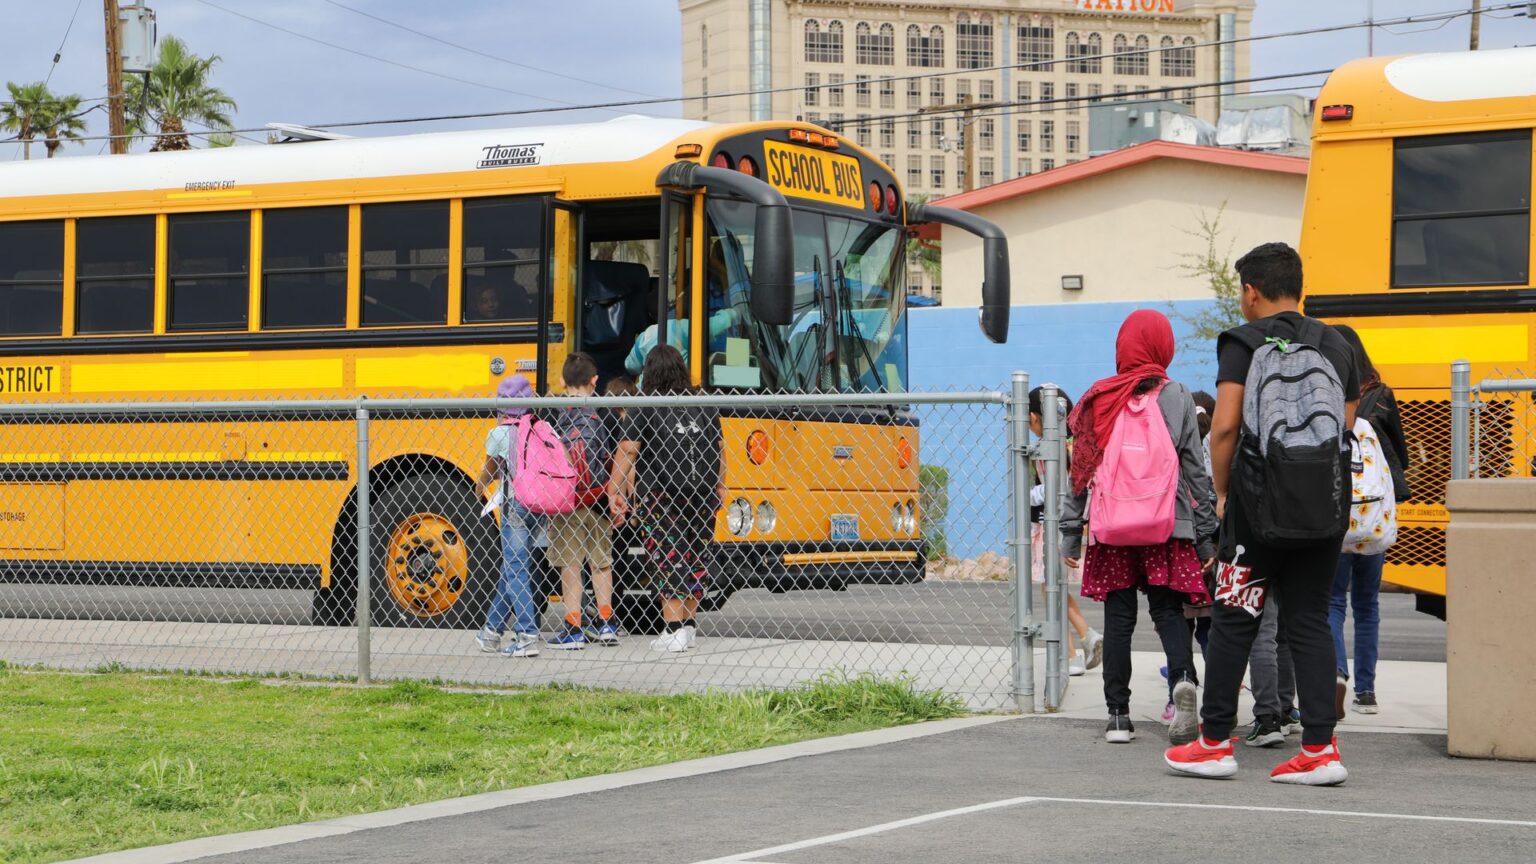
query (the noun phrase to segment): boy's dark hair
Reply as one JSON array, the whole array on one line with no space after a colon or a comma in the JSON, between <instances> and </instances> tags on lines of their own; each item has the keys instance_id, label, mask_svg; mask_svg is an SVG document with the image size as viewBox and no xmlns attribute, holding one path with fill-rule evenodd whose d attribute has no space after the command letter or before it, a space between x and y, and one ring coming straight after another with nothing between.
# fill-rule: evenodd
<instances>
[{"instance_id":1,"label":"boy's dark hair","mask_svg":"<svg viewBox=\"0 0 1536 864\"><path fill-rule=\"evenodd\" d=\"M641 384L641 393L645 395L662 394L680 394L692 392L692 388L687 364L678 349L670 345L658 345L649 352L644 363Z\"/></svg>"},{"instance_id":2,"label":"boy's dark hair","mask_svg":"<svg viewBox=\"0 0 1536 864\"><path fill-rule=\"evenodd\" d=\"M1301 300L1303 288L1302 263L1298 253L1286 243L1273 242L1261 245L1248 252L1236 262L1235 267L1243 284L1252 285L1266 300L1277 301L1285 299Z\"/></svg>"},{"instance_id":3,"label":"boy's dark hair","mask_svg":"<svg viewBox=\"0 0 1536 864\"><path fill-rule=\"evenodd\" d=\"M1029 392L1027 400L1029 412L1043 417L1042 402L1042 387L1035 387ZM1058 396L1064 402L1062 419L1072 411L1073 402L1066 393L1058 388Z\"/></svg>"},{"instance_id":4,"label":"boy's dark hair","mask_svg":"<svg viewBox=\"0 0 1536 864\"><path fill-rule=\"evenodd\" d=\"M633 379L626 376L617 376L609 380L604 390L604 394L608 396L627 396L636 394L638 389Z\"/></svg>"},{"instance_id":5,"label":"boy's dark hair","mask_svg":"<svg viewBox=\"0 0 1536 864\"><path fill-rule=\"evenodd\" d=\"M586 386L598 373L594 359L585 352L578 351L569 354L565 360L562 370L562 380L567 387L575 387Z\"/></svg>"}]
</instances>

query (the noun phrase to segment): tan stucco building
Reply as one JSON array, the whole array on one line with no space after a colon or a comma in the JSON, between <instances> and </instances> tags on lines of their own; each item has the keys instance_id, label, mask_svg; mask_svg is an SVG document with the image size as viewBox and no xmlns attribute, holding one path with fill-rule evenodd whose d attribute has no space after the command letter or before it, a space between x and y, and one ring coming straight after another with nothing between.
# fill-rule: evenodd
<instances>
[{"instance_id":1,"label":"tan stucco building","mask_svg":"<svg viewBox=\"0 0 1536 864\"><path fill-rule=\"evenodd\" d=\"M802 118L843 132L876 153L896 171L909 193L938 197L964 190L959 113L914 116L923 109L969 101L996 107L974 111L975 188L1087 158L1089 102L1137 97L1185 101L1200 117L1214 124L1219 112L1218 88L1198 85L1249 78L1248 42L1239 42L1219 50L1208 43L1247 37L1255 0L970 0L966 3L908 0L678 0L682 15L683 93L696 99L684 103L687 118L720 121ZM756 96L739 94L782 88L789 90Z\"/></svg>"},{"instance_id":2,"label":"tan stucco building","mask_svg":"<svg viewBox=\"0 0 1536 864\"><path fill-rule=\"evenodd\" d=\"M1299 244L1308 159L1157 141L1126 148L1084 162L943 199L942 205L971 211L1001 226L1009 237L1013 305L1039 304L1135 302L1211 299L1209 285L1179 269L1186 256L1205 252L1200 221L1220 219L1217 255L1236 257L1255 245L1271 241ZM942 230L942 299L945 306L978 306L981 280L981 242L961 231Z\"/></svg>"}]
</instances>

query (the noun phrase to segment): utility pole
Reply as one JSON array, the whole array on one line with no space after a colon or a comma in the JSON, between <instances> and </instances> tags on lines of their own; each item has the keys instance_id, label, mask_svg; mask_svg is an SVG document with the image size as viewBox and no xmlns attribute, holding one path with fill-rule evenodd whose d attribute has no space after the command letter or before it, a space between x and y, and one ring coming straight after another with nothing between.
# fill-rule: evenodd
<instances>
[{"instance_id":1,"label":"utility pole","mask_svg":"<svg viewBox=\"0 0 1536 864\"><path fill-rule=\"evenodd\" d=\"M107 57L107 84L110 146L112 154L125 154L129 145L125 136L125 108L118 0L104 0L105 25Z\"/></svg>"},{"instance_id":2,"label":"utility pole","mask_svg":"<svg viewBox=\"0 0 1536 864\"><path fill-rule=\"evenodd\" d=\"M1471 9L1470 44L1470 50L1474 51L1479 50L1480 36L1481 10L1481 0L1472 0Z\"/></svg>"},{"instance_id":3,"label":"utility pole","mask_svg":"<svg viewBox=\"0 0 1536 864\"><path fill-rule=\"evenodd\" d=\"M1367 0L1367 25L1368 57L1374 57L1374 0Z\"/></svg>"},{"instance_id":4,"label":"utility pole","mask_svg":"<svg viewBox=\"0 0 1536 864\"><path fill-rule=\"evenodd\" d=\"M961 146L963 153L962 191L970 191L975 188L975 145L974 112L1005 107L1005 103L996 102L974 103L969 96L962 96L957 103L932 106L920 109L919 113L960 112L959 121L961 125Z\"/></svg>"}]
</instances>

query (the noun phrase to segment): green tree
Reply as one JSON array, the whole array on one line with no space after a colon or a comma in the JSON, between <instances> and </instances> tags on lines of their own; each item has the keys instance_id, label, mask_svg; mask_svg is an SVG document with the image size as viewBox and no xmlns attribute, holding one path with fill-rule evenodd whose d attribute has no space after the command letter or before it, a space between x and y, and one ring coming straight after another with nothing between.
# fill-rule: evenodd
<instances>
[{"instance_id":1,"label":"green tree","mask_svg":"<svg viewBox=\"0 0 1536 864\"><path fill-rule=\"evenodd\" d=\"M65 95L50 99L36 117L36 125L43 133L46 148L47 158L53 158L66 142L80 142L87 127L85 121L81 119L81 107L82 97L75 95Z\"/></svg>"},{"instance_id":2,"label":"green tree","mask_svg":"<svg viewBox=\"0 0 1536 864\"><path fill-rule=\"evenodd\" d=\"M22 141L24 159L30 159L30 146L40 128L38 121L39 116L54 99L44 82L25 84L7 82L9 101L0 105L0 131L14 133L16 140Z\"/></svg>"},{"instance_id":3,"label":"green tree","mask_svg":"<svg viewBox=\"0 0 1536 864\"><path fill-rule=\"evenodd\" d=\"M126 79L126 100L129 112L130 130L137 135L145 135L152 122L160 132L150 151L192 150L185 124L190 121L221 131L234 129L230 113L237 109L236 103L230 96L210 83L212 69L222 59L216 54L204 58L190 52L183 40L168 35L160 43L155 64L145 78L130 76Z\"/></svg>"},{"instance_id":4,"label":"green tree","mask_svg":"<svg viewBox=\"0 0 1536 864\"><path fill-rule=\"evenodd\" d=\"M1183 349L1207 353L1221 333L1244 322L1240 309L1241 282L1232 264L1233 241L1222 242L1222 217L1224 205L1212 216L1202 209L1196 229L1183 232L1201 241L1202 251L1181 254L1177 270L1185 276L1202 281L1210 289L1215 303L1193 315L1183 314L1170 304L1171 315L1188 325L1189 333L1184 340Z\"/></svg>"},{"instance_id":5,"label":"green tree","mask_svg":"<svg viewBox=\"0 0 1536 864\"><path fill-rule=\"evenodd\" d=\"M933 284L941 284L941 275L942 267L940 242L936 240L927 240L913 235L907 240L906 255L909 264L916 263ZM908 195L908 206L926 203L932 196L921 194Z\"/></svg>"}]
</instances>

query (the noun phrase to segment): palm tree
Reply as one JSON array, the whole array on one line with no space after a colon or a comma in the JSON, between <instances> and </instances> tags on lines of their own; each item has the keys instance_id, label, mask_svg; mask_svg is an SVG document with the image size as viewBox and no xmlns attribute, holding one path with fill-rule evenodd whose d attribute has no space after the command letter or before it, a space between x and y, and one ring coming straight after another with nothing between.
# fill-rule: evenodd
<instances>
[{"instance_id":1,"label":"palm tree","mask_svg":"<svg viewBox=\"0 0 1536 864\"><path fill-rule=\"evenodd\" d=\"M0 104L0 131L15 133L15 138L23 143L24 159L30 159L30 145L40 127L37 122L38 116L48 103L54 98L43 82L19 85L8 81L9 102Z\"/></svg>"},{"instance_id":2,"label":"palm tree","mask_svg":"<svg viewBox=\"0 0 1536 864\"><path fill-rule=\"evenodd\" d=\"M66 95L52 98L44 104L35 119L36 126L43 131L47 154L47 158L53 158L67 141L81 141L87 128L86 124L81 118L81 107L82 97L78 95Z\"/></svg>"},{"instance_id":3,"label":"palm tree","mask_svg":"<svg viewBox=\"0 0 1536 864\"><path fill-rule=\"evenodd\" d=\"M203 58L188 51L185 43L177 37L167 36L160 43L156 63L145 78L128 77L126 99L130 113L131 129L136 134L144 135L151 121L157 124L160 135L151 147L152 151L188 150L193 147L186 133L186 121L193 121L220 131L233 129L230 113L237 109L236 101L209 82L212 67L222 59L216 54Z\"/></svg>"}]
</instances>

